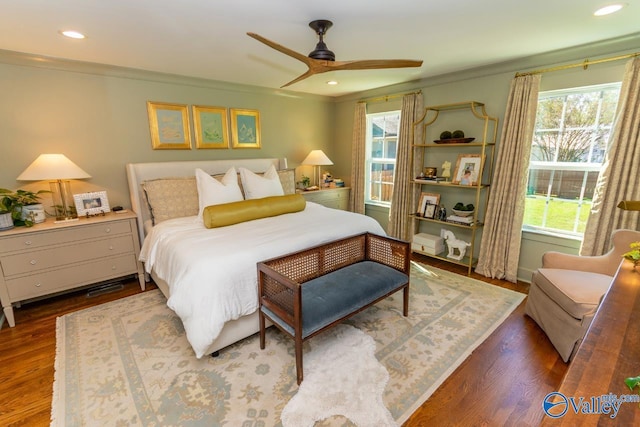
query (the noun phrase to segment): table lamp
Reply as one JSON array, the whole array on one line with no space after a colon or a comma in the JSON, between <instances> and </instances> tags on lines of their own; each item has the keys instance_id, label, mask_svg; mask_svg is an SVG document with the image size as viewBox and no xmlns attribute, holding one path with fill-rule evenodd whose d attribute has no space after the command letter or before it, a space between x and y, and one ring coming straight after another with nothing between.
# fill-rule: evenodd
<instances>
[{"instance_id":1,"label":"table lamp","mask_svg":"<svg viewBox=\"0 0 640 427\"><path fill-rule=\"evenodd\" d=\"M50 189L52 193L53 204L56 212L56 222L60 222L74 220L78 220L77 213L73 200L73 196L70 190L70 179L82 179L91 178L91 176L62 154L42 154L32 163L16 178L20 181L39 181L46 180L50 181Z\"/></svg>"},{"instance_id":2,"label":"table lamp","mask_svg":"<svg viewBox=\"0 0 640 427\"><path fill-rule=\"evenodd\" d=\"M320 171L320 166L327 165L332 165L334 164L326 155L322 150L312 150L307 157L303 160L302 165L313 165L315 169L316 179L316 184L319 188L321 186Z\"/></svg>"}]
</instances>

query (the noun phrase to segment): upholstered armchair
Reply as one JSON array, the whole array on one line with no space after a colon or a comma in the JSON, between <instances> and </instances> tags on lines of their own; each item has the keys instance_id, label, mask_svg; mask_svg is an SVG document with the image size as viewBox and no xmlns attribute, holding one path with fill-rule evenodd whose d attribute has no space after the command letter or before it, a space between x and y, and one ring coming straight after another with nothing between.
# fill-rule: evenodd
<instances>
[{"instance_id":1,"label":"upholstered armchair","mask_svg":"<svg viewBox=\"0 0 640 427\"><path fill-rule=\"evenodd\" d=\"M628 230L616 230L611 235L612 249L602 256L578 256L555 252L546 252L543 256L542 267L534 272L524 312L535 321L544 331L565 362L572 358L579 346L590 324L603 297L607 291L622 260L622 254L628 251L630 243L640 240L640 231Z\"/></svg>"}]
</instances>

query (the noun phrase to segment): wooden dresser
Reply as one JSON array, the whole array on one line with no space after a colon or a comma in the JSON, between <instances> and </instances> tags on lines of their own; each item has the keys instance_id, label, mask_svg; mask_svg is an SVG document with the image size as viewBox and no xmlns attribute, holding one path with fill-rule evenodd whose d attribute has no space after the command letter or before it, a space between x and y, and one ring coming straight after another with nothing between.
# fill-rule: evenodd
<instances>
[{"instance_id":1,"label":"wooden dresser","mask_svg":"<svg viewBox=\"0 0 640 427\"><path fill-rule=\"evenodd\" d=\"M13 303L46 296L92 284L125 276L137 274L141 287L144 291L145 284L142 264L138 260L140 249L135 213L127 212L117 214L113 213L57 224L51 219L31 227L17 227L0 233L0 300L9 325L14 327Z\"/></svg>"},{"instance_id":2,"label":"wooden dresser","mask_svg":"<svg viewBox=\"0 0 640 427\"><path fill-rule=\"evenodd\" d=\"M314 202L335 209L348 210L350 191L350 187L334 187L336 188L331 188L312 191L300 191L299 193L303 195L307 201Z\"/></svg>"},{"instance_id":3,"label":"wooden dresser","mask_svg":"<svg viewBox=\"0 0 640 427\"><path fill-rule=\"evenodd\" d=\"M626 378L640 376L640 271L634 271L630 262L624 260L609 290L600 306L578 351L572 360L558 391L564 398L556 395L554 402L560 402L552 414L557 415L566 408L566 413L555 419L546 415L542 424L546 426L590 426L605 425L636 426L640 425L640 407L638 402L622 402L615 417L605 413L597 413L587 414L582 411L594 410L602 412L602 396L616 395L619 399L621 395L632 395L638 398L638 387L631 391L624 382ZM574 404L582 403L577 414L570 403L564 404L572 397Z\"/></svg>"}]
</instances>

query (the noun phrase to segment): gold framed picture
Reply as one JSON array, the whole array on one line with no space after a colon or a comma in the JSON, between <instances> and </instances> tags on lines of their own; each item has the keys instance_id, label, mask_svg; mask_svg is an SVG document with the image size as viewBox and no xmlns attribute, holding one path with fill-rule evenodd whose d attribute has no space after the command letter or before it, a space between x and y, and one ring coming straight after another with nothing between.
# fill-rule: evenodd
<instances>
[{"instance_id":1,"label":"gold framed picture","mask_svg":"<svg viewBox=\"0 0 640 427\"><path fill-rule=\"evenodd\" d=\"M476 186L481 178L482 176L482 170L484 157L480 154L460 154L458 157L455 169L455 174L452 183L455 184L470 186Z\"/></svg>"},{"instance_id":2,"label":"gold framed picture","mask_svg":"<svg viewBox=\"0 0 640 427\"><path fill-rule=\"evenodd\" d=\"M231 123L232 145L233 148L261 148L260 123L259 110L237 109L231 109Z\"/></svg>"},{"instance_id":3,"label":"gold framed picture","mask_svg":"<svg viewBox=\"0 0 640 427\"><path fill-rule=\"evenodd\" d=\"M194 105L192 111L194 126L195 141L197 149L229 149L228 126L227 109L223 107L198 106Z\"/></svg>"},{"instance_id":4,"label":"gold framed picture","mask_svg":"<svg viewBox=\"0 0 640 427\"><path fill-rule=\"evenodd\" d=\"M148 101L147 106L152 145L152 149L191 149L191 138L187 105Z\"/></svg>"},{"instance_id":5,"label":"gold framed picture","mask_svg":"<svg viewBox=\"0 0 640 427\"><path fill-rule=\"evenodd\" d=\"M427 218L434 219L439 205L440 195L433 193L422 192L419 201L416 215L422 217Z\"/></svg>"}]
</instances>

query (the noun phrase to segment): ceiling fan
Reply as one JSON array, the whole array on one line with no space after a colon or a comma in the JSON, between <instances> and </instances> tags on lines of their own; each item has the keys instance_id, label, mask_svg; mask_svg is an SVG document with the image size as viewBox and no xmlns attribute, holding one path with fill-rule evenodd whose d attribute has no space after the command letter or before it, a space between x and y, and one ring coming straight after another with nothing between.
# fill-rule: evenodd
<instances>
[{"instance_id":1,"label":"ceiling fan","mask_svg":"<svg viewBox=\"0 0 640 427\"><path fill-rule=\"evenodd\" d=\"M333 24L330 20L316 20L309 23L309 26L319 35L319 40L314 51L307 56L301 54L252 32L246 33L251 37L284 54L294 58L306 64L308 67L308 71L281 87L286 87L300 81L313 75L330 71L347 70L383 69L392 68L420 67L424 61L398 59L390 60L365 60L343 61L335 61L335 54L329 50L323 40L324 35Z\"/></svg>"}]
</instances>

